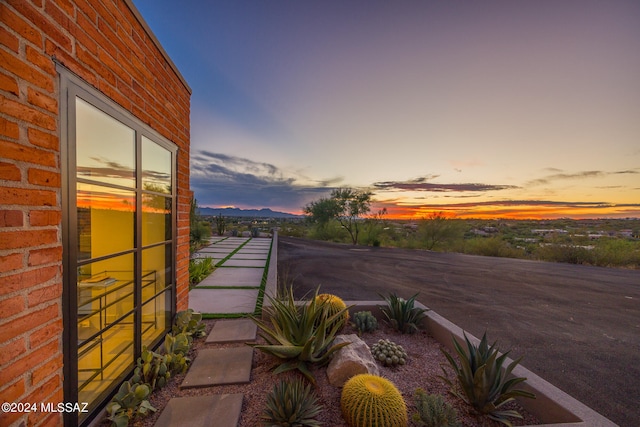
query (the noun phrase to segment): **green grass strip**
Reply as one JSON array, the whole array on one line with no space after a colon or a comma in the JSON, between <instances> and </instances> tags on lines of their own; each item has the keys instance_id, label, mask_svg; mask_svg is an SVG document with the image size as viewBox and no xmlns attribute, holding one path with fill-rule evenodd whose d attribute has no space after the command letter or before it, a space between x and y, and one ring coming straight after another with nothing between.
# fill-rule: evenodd
<instances>
[{"instance_id":1,"label":"green grass strip","mask_svg":"<svg viewBox=\"0 0 640 427\"><path fill-rule=\"evenodd\" d=\"M264 298L269 269L272 250L273 248L273 239L272 237L270 246L269 251L264 269L263 274L261 281L261 284L256 303L256 308L255 306L254 315L259 318L262 314L262 310Z\"/></svg>"},{"instance_id":2,"label":"green grass strip","mask_svg":"<svg viewBox=\"0 0 640 427\"><path fill-rule=\"evenodd\" d=\"M203 313L202 316L203 319L232 319L248 317L252 313L223 313L217 314L207 313Z\"/></svg>"},{"instance_id":3,"label":"green grass strip","mask_svg":"<svg viewBox=\"0 0 640 427\"><path fill-rule=\"evenodd\" d=\"M250 238L239 246L237 248L224 258L215 265L217 267L219 267L236 253L252 239Z\"/></svg>"},{"instance_id":4,"label":"green grass strip","mask_svg":"<svg viewBox=\"0 0 640 427\"><path fill-rule=\"evenodd\" d=\"M215 289L219 290L224 289L229 289L248 290L255 290L260 288L260 286L198 286L197 289Z\"/></svg>"}]
</instances>

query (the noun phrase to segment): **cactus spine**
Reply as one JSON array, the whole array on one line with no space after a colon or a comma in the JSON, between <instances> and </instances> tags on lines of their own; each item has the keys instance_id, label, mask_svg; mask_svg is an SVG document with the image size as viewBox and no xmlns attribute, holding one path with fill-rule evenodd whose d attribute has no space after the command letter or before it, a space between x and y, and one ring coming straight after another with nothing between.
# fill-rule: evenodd
<instances>
[{"instance_id":1,"label":"cactus spine","mask_svg":"<svg viewBox=\"0 0 640 427\"><path fill-rule=\"evenodd\" d=\"M390 381L378 376L370 374L360 374L353 377L344 385L341 397L341 407L343 416L350 427L407 427L408 421L407 408L402 396L395 386Z\"/></svg>"},{"instance_id":2,"label":"cactus spine","mask_svg":"<svg viewBox=\"0 0 640 427\"><path fill-rule=\"evenodd\" d=\"M344 310L342 316L334 321L335 322L328 323L327 327L331 328L337 323L341 321L343 325L347 323L349 316L348 310L345 310L347 307L343 300L335 295L329 294L318 294L315 298L317 303L323 303L327 310L327 317L329 318Z\"/></svg>"}]
</instances>

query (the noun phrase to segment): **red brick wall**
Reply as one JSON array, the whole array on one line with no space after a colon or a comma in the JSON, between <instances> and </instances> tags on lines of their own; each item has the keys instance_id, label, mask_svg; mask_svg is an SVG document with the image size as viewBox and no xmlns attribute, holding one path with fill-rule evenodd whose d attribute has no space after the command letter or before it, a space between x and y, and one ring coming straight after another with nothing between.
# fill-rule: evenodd
<instances>
[{"instance_id":1,"label":"red brick wall","mask_svg":"<svg viewBox=\"0 0 640 427\"><path fill-rule=\"evenodd\" d=\"M0 5L0 402L62 402L62 282L60 124L58 113L59 85L52 57L178 146L178 271L178 310L187 308L189 212L189 138L190 90L136 17L126 0L1 0ZM38 412L27 415L0 413L0 425L59 425L62 417Z\"/></svg>"}]
</instances>

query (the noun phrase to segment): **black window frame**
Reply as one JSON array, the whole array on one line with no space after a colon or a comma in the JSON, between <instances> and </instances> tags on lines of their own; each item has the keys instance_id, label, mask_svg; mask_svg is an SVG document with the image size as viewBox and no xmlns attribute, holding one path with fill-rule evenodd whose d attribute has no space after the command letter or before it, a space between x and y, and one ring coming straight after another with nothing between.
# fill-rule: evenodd
<instances>
[{"instance_id":1,"label":"black window frame","mask_svg":"<svg viewBox=\"0 0 640 427\"><path fill-rule=\"evenodd\" d=\"M136 206L134 225L134 249L123 253L133 253L134 259L134 358L126 377L130 377L142 349L142 310L143 304L141 292L143 250L163 245L171 245L171 274L167 294L170 310L170 322L176 314L177 203L178 197L177 181L178 147L104 94L96 89L59 62L54 60L59 78L59 123L60 157L62 177L61 199L63 258L63 287L62 300L63 322L63 390L65 402L78 402L78 346L77 273L78 261L76 187L79 180L76 175L76 158L75 98L79 98L134 130L135 134L136 166L135 188ZM171 192L162 196L171 198L171 239L142 246L142 199L144 194L150 194L142 186L142 136L171 152ZM99 398L96 406L87 414L67 413L63 414L65 426L87 425L94 419L117 390L118 383ZM152 343L152 348L159 345L168 329ZM106 257L96 257L93 261ZM112 188L120 188L106 184Z\"/></svg>"}]
</instances>

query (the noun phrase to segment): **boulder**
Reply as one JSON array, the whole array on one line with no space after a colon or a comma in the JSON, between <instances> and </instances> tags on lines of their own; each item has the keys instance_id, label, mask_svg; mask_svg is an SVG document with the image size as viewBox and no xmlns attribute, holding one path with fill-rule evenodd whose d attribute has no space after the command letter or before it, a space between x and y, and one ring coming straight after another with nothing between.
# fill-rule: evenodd
<instances>
[{"instance_id":1,"label":"boulder","mask_svg":"<svg viewBox=\"0 0 640 427\"><path fill-rule=\"evenodd\" d=\"M344 342L350 342L351 344L342 348L335 353L327 368L327 375L330 384L337 387L342 387L348 379L355 375L366 373L379 375L379 368L371 353L370 349L364 341L355 334L349 335L338 335L334 340L333 345Z\"/></svg>"}]
</instances>

